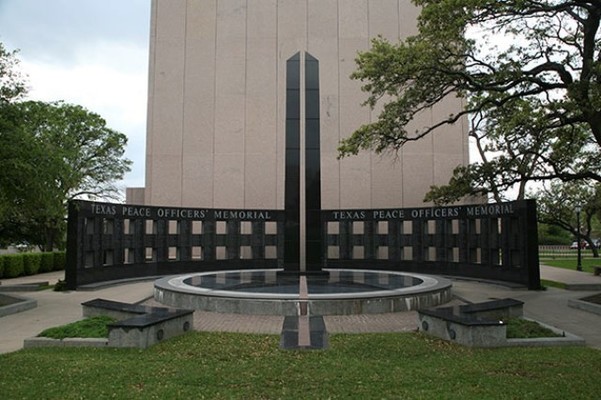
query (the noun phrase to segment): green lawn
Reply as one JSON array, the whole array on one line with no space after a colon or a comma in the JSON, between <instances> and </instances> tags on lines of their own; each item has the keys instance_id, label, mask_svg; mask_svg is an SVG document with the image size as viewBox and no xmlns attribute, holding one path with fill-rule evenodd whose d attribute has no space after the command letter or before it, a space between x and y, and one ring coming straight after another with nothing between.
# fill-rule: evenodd
<instances>
[{"instance_id":1,"label":"green lawn","mask_svg":"<svg viewBox=\"0 0 601 400\"><path fill-rule=\"evenodd\" d=\"M562 268L576 270L577 266L577 259L575 256L574 258L556 259L541 259L540 263L545 265ZM583 258L581 263L583 268L583 272L593 272L592 267L593 265L597 266L601 265L601 258Z\"/></svg>"},{"instance_id":2,"label":"green lawn","mask_svg":"<svg viewBox=\"0 0 601 400\"><path fill-rule=\"evenodd\" d=\"M5 399L25 398L30 399L102 399L107 398L130 399L328 399L510 399L586 399L599 398L601 389L601 351L581 347L565 348L535 348L469 349L417 334L389 334L335 335L330 338L330 348L326 351L283 351L278 348L279 336L192 332L148 349L37 348L0 355L0 392Z\"/></svg>"}]
</instances>

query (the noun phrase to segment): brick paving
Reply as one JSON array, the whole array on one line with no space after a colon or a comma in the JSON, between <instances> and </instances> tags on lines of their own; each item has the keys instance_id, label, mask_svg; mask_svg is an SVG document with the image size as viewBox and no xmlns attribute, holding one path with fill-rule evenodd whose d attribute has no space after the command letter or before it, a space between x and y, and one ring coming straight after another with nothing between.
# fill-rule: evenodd
<instances>
[{"instance_id":1,"label":"brick paving","mask_svg":"<svg viewBox=\"0 0 601 400\"><path fill-rule=\"evenodd\" d=\"M417 329L417 312L405 312L378 314L350 315L338 316L325 316L324 319L328 333L332 334L339 333L367 333L390 332L402 332L413 331ZM262 315L247 315L209 312L196 310L194 314L194 328L199 331L228 332L265 334L280 334L282 329L284 316ZM162 306L153 299L148 299L144 304L155 306Z\"/></svg>"},{"instance_id":2,"label":"brick paving","mask_svg":"<svg viewBox=\"0 0 601 400\"><path fill-rule=\"evenodd\" d=\"M200 311L195 311L194 316L194 329L200 331L212 331L265 334L280 334L282 329L284 318L283 316L229 314Z\"/></svg>"},{"instance_id":3,"label":"brick paving","mask_svg":"<svg viewBox=\"0 0 601 400\"><path fill-rule=\"evenodd\" d=\"M417 312L403 312L379 314L368 314L340 316L325 316L324 318L327 330L329 334L342 333L367 333L390 332L400 332L415 331L418 326L418 321Z\"/></svg>"},{"instance_id":4,"label":"brick paving","mask_svg":"<svg viewBox=\"0 0 601 400\"><path fill-rule=\"evenodd\" d=\"M340 333L366 333L389 332L402 332L413 331L417 329L417 312L400 312L396 313L361 315L333 316L324 316L327 331L331 334ZM281 334L284 318L283 316L226 314L200 311L194 311L194 328L199 331L214 331L248 333L269 334Z\"/></svg>"}]
</instances>

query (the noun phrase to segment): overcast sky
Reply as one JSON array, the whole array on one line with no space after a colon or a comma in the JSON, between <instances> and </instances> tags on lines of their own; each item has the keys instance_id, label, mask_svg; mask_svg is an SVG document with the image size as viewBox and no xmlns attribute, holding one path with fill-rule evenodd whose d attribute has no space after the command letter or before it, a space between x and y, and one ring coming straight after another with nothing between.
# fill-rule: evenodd
<instances>
[{"instance_id":1,"label":"overcast sky","mask_svg":"<svg viewBox=\"0 0 601 400\"><path fill-rule=\"evenodd\" d=\"M144 171L150 7L151 0L0 0L0 39L8 50L19 49L22 70L28 75L30 88L29 99L48 101L62 100L66 102L81 105L105 118L109 127L126 134L129 139L125 156L133 161L132 171L126 175L122 186L144 186Z\"/></svg>"}]
</instances>

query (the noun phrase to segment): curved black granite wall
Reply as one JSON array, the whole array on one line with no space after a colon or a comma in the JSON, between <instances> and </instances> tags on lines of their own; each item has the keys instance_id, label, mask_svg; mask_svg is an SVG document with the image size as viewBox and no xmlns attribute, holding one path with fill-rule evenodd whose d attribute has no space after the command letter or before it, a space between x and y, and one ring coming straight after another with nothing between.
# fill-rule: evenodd
<instances>
[{"instance_id":1,"label":"curved black granite wall","mask_svg":"<svg viewBox=\"0 0 601 400\"><path fill-rule=\"evenodd\" d=\"M158 207L77 201L71 201L69 209L66 280L68 288L105 281L213 270L271 268L285 268L285 210L235 210ZM378 269L470 277L519 283L537 290L540 286L536 213L536 202L529 200L507 203L428 208L333 210L320 211L321 240L319 264L332 268Z\"/></svg>"}]
</instances>

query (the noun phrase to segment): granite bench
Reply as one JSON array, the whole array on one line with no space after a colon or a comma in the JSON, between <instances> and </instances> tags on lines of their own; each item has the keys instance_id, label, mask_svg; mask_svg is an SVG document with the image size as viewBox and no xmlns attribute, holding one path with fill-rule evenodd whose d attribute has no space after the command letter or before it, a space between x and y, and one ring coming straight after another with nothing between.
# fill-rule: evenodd
<instances>
[{"instance_id":1,"label":"granite bench","mask_svg":"<svg viewBox=\"0 0 601 400\"><path fill-rule=\"evenodd\" d=\"M459 306L459 314L472 317L489 319L494 320L502 320L514 317L516 318L523 317L523 306L524 302L509 298L493 300L480 303L475 303Z\"/></svg>"},{"instance_id":2,"label":"granite bench","mask_svg":"<svg viewBox=\"0 0 601 400\"><path fill-rule=\"evenodd\" d=\"M504 344L506 340L506 325L500 320L492 320L480 318L458 313L459 309L454 307L442 307L444 308L418 310L420 329L426 333L450 341L456 342L465 346L480 347L491 347L500 346Z\"/></svg>"},{"instance_id":3,"label":"granite bench","mask_svg":"<svg viewBox=\"0 0 601 400\"><path fill-rule=\"evenodd\" d=\"M452 307L444 307L432 309L419 310L420 329L425 333L464 345L475 347L496 347L506 345L506 326L502 320L511 317L521 317L523 313L523 302L508 298Z\"/></svg>"},{"instance_id":4,"label":"granite bench","mask_svg":"<svg viewBox=\"0 0 601 400\"><path fill-rule=\"evenodd\" d=\"M176 309L163 307L155 307L124 303L105 299L95 299L82 303L84 317L90 317L104 315L117 319L117 322L108 325L109 333L108 345L112 347L127 347L146 348L166 339L180 335L190 330L193 323L193 310Z\"/></svg>"}]
</instances>

